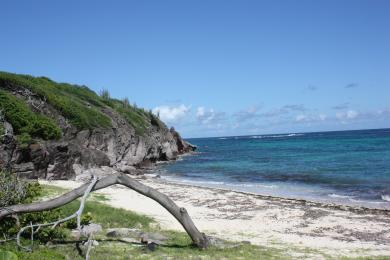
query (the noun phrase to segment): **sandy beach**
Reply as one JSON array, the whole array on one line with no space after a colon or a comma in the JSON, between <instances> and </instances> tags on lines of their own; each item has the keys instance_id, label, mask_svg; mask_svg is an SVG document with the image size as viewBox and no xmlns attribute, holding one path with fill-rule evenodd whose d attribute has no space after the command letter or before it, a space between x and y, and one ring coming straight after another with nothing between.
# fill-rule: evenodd
<instances>
[{"instance_id":1,"label":"sandy beach","mask_svg":"<svg viewBox=\"0 0 390 260\"><path fill-rule=\"evenodd\" d=\"M143 183L152 187L170 196L178 205L186 208L197 226L202 232L229 240L248 241L254 244L283 248L290 251L293 256L295 249L304 250L313 250L313 257L317 259L316 252L330 256L363 256L390 255L390 211L382 210L372 210L364 208L346 206L272 197L220 189L201 187L170 182L161 179L142 176L136 178ZM163 229L183 230L179 223L161 206L152 200L141 195L127 188L119 186L114 186L96 192L103 194L109 199L106 203L114 207L127 209L153 217L158 221ZM72 189L81 185L82 181L41 181L42 183Z\"/></svg>"}]
</instances>

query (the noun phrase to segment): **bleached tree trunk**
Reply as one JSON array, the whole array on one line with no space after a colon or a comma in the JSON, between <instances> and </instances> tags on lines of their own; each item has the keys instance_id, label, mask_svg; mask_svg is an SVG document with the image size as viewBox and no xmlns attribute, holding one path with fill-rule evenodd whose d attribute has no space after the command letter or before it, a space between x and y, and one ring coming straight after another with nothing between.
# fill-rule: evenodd
<instances>
[{"instance_id":1,"label":"bleached tree trunk","mask_svg":"<svg viewBox=\"0 0 390 260\"><path fill-rule=\"evenodd\" d=\"M195 245L200 248L207 248L209 244L209 240L205 234L200 232L195 225L187 212L185 208L178 207L169 197L162 193L135 180L124 174L114 174L96 181L96 183L92 189L92 191L98 190L117 184L123 185L133 190L156 201L173 215L180 223L191 238ZM47 201L21 205L14 205L0 209L0 220L8 216L13 214L37 212L54 209L69 203L84 195L85 192L89 185L88 182L80 187L58 197Z\"/></svg>"}]
</instances>

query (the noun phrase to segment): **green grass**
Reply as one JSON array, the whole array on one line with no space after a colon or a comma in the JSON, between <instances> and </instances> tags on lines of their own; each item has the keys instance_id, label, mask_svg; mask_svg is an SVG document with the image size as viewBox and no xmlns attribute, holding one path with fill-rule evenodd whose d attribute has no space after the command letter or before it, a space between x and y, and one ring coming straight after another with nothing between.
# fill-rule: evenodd
<instances>
[{"instance_id":1,"label":"green grass","mask_svg":"<svg viewBox=\"0 0 390 260\"><path fill-rule=\"evenodd\" d=\"M99 202L106 202L110 200L103 194L93 193L92 195L92 199Z\"/></svg>"},{"instance_id":2,"label":"green grass","mask_svg":"<svg viewBox=\"0 0 390 260\"><path fill-rule=\"evenodd\" d=\"M91 250L91 259L103 260L104 259L195 259L292 259L280 249L270 248L261 246L249 245L244 244L229 248L222 249L214 247L211 247L205 250L200 250L192 245L186 234L178 232L170 232L174 239L165 246L161 246L155 251L151 252L141 245L137 245L116 241L112 241L104 239L98 239L99 245ZM76 243L57 243L50 245L35 245L33 252L31 253L18 250L15 242L10 242L0 247L1 250L11 251L18 255L19 259L84 259L84 256L79 254Z\"/></svg>"},{"instance_id":3,"label":"green grass","mask_svg":"<svg viewBox=\"0 0 390 260\"><path fill-rule=\"evenodd\" d=\"M249 245L242 245L237 247L225 249L220 249L211 247L206 250L202 250L195 248L188 243L180 245L174 244L170 244L166 246L160 246L156 251L152 252L148 251L142 246L118 242L100 240L99 245L91 250L91 259L101 260L116 259L292 259L279 250L271 248ZM52 259L86 259L78 253L77 248L74 244L55 244L50 247L41 245L35 247L33 253L23 252L16 249L15 243L8 243L1 249L11 251L18 255L19 259L35 259L39 260Z\"/></svg>"},{"instance_id":4,"label":"green grass","mask_svg":"<svg viewBox=\"0 0 390 260\"><path fill-rule=\"evenodd\" d=\"M69 191L69 189L63 188L56 186L50 185L40 184L43 190L43 193L39 199L42 200L42 199L53 198L60 195L65 193Z\"/></svg>"},{"instance_id":5,"label":"green grass","mask_svg":"<svg viewBox=\"0 0 390 260\"><path fill-rule=\"evenodd\" d=\"M114 208L106 204L101 203L108 200L104 194L91 193L85 205L84 214L88 214L92 215L93 221L95 223L100 223L103 228L122 227L130 228L134 227L138 227L142 226L143 228L148 229L150 223L155 221L150 217L122 209L118 208ZM41 185L44 191L41 198L47 199L56 197L69 191L68 189L61 188L56 186L46 185ZM80 204L80 200L76 200L60 208L61 210L61 215L64 217L70 215L78 210Z\"/></svg>"},{"instance_id":6,"label":"green grass","mask_svg":"<svg viewBox=\"0 0 390 260\"><path fill-rule=\"evenodd\" d=\"M21 75L4 72L0 72L0 87L6 90L15 87L27 88L43 98L61 113L65 118L69 119L69 122L80 129L92 129L98 127L106 128L111 127L111 119L104 113L103 109L108 106L117 111L135 130L138 135L144 135L147 130L152 126L156 126L160 128L167 127L158 118L149 111L130 105L128 99L120 100L111 98L108 90L102 91L102 96L98 95L87 87L83 86L73 85L65 83L57 83L46 77L35 77L28 75Z\"/></svg>"},{"instance_id":7,"label":"green grass","mask_svg":"<svg viewBox=\"0 0 390 260\"><path fill-rule=\"evenodd\" d=\"M193 246L191 241L187 234L183 232L160 230L155 230L150 224L155 221L149 217L132 212L128 210L113 208L96 200L104 200L104 195L98 193L99 196L92 195L86 204L85 213L89 212L92 216L94 223L98 223L102 225L104 229L115 227L136 227L144 230L161 232L170 238L166 246L160 246L155 252L150 252L143 246L115 241L109 241L102 235L98 235L99 245L91 250L91 259L168 259L199 259L200 256L203 259L260 259L291 259L280 249L271 248L244 244L233 248L221 249L211 247L206 250L201 250ZM11 251L18 255L19 259L84 259L84 256L79 254L76 243L68 239L68 242L60 242L49 245L35 243L33 252L30 253L19 250L15 242L8 242L0 245L0 250ZM44 186L43 198L55 197L67 191L66 189L45 185ZM61 215L64 216L72 213L78 209L79 203L77 200L67 205L61 207Z\"/></svg>"},{"instance_id":8,"label":"green grass","mask_svg":"<svg viewBox=\"0 0 390 260\"><path fill-rule=\"evenodd\" d=\"M0 72L0 87L5 88L8 86L27 88L40 96L47 99L47 102L57 109L63 116L69 119L72 124L80 129L91 129L97 127L101 127L106 128L111 126L111 122L110 118L100 111L100 108L105 106L98 95L84 86L80 86L63 83L57 83L45 77L34 77L27 75L20 75L3 72Z\"/></svg>"},{"instance_id":9,"label":"green grass","mask_svg":"<svg viewBox=\"0 0 390 260\"><path fill-rule=\"evenodd\" d=\"M231 242L227 242L235 247L222 249L214 247L211 247L205 250L201 250L193 246L190 238L185 232L181 232L155 229L151 224L155 221L148 217L126 210L113 208L101 202L108 199L102 194L92 194L86 204L85 213L89 212L92 216L93 222L102 224L103 228L122 227L135 227L150 231L156 231L162 233L170 238L167 242L167 246L160 246L157 250L152 252L147 250L144 246L121 242L108 239L103 235L99 235L95 238L99 241L99 245L93 248L91 252L91 259L101 260L106 259L299 259L306 258L315 259L319 257L327 259L390 259L390 256L366 257L359 257L355 258L330 256L309 248L299 248L287 245L273 244L272 242L269 247L246 244L241 244L235 245ZM21 259L84 259L84 255L80 254L78 250L78 245L69 238L65 241L59 241L46 245L35 243L33 252L31 253L20 251L14 242L9 242L4 244L0 244L0 250L14 252ZM42 195L45 199L57 196L69 190L48 185L43 185L44 191ZM73 213L79 206L79 201L75 201L61 208L61 214L64 216Z\"/></svg>"},{"instance_id":10,"label":"green grass","mask_svg":"<svg viewBox=\"0 0 390 260\"><path fill-rule=\"evenodd\" d=\"M372 257L374 256L371 256L367 257L341 257L340 260L390 260L390 256L378 256Z\"/></svg>"},{"instance_id":11,"label":"green grass","mask_svg":"<svg viewBox=\"0 0 390 260\"><path fill-rule=\"evenodd\" d=\"M2 123L0 121L0 142L3 138L4 133L5 135L5 129Z\"/></svg>"},{"instance_id":12,"label":"green grass","mask_svg":"<svg viewBox=\"0 0 390 260\"><path fill-rule=\"evenodd\" d=\"M60 138L62 134L61 130L58 126L55 121L42 114L32 112L30 108L21 100L10 94L4 91L0 90L0 109L2 110L6 120L11 123L13 127L16 134L19 135L24 136L24 138L33 137L41 138L47 140Z\"/></svg>"},{"instance_id":13,"label":"green grass","mask_svg":"<svg viewBox=\"0 0 390 260\"><path fill-rule=\"evenodd\" d=\"M129 228L142 226L144 228L148 228L149 224L154 221L152 219L146 216L122 209L117 208L113 208L107 205L100 202L94 201L86 201L84 212L87 214L91 214L94 223L100 223L103 228L124 227ZM64 216L71 215L72 213L76 212L79 207L79 201L74 201L61 208Z\"/></svg>"},{"instance_id":14,"label":"green grass","mask_svg":"<svg viewBox=\"0 0 390 260\"><path fill-rule=\"evenodd\" d=\"M104 96L103 102L118 112L130 125L134 127L135 130L138 135L144 135L147 129L153 125L159 128L166 128L166 125L150 111L147 111L141 108L138 108L134 105L130 105L128 99L118 100L119 99L110 98L107 92L103 92Z\"/></svg>"},{"instance_id":15,"label":"green grass","mask_svg":"<svg viewBox=\"0 0 390 260\"><path fill-rule=\"evenodd\" d=\"M138 135L144 135L147 128L150 127L150 119L149 115L142 110L129 105L125 105L123 101L116 100L112 98L108 104L120 114L129 124L133 126L135 130Z\"/></svg>"}]
</instances>

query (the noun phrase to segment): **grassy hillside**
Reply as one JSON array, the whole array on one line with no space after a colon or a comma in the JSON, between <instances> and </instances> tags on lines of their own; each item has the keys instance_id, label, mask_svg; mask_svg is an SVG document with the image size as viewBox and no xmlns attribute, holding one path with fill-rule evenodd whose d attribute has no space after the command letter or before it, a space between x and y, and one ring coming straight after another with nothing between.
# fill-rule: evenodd
<instances>
[{"instance_id":1,"label":"grassy hillside","mask_svg":"<svg viewBox=\"0 0 390 260\"><path fill-rule=\"evenodd\" d=\"M35 77L28 75L15 74L4 72L0 72L0 89L3 89L2 96L8 96L4 91L15 88L25 88L32 91L50 104L61 113L64 117L68 119L70 123L80 129L107 128L111 127L111 120L104 112L104 108L111 107L121 114L135 129L137 134L143 135L147 129L153 125L161 127L165 125L149 111L146 111L130 104L128 99L120 100L111 98L108 91L103 91L101 97L85 86L73 85L66 83L57 83L46 77ZM11 121L16 121L8 115L6 115L7 119ZM16 100L6 97L10 103ZM16 106L20 107L20 103L16 102Z\"/></svg>"},{"instance_id":2,"label":"grassy hillside","mask_svg":"<svg viewBox=\"0 0 390 260\"><path fill-rule=\"evenodd\" d=\"M14 96L4 91L0 90L0 109L6 118L12 125L16 134L21 136L26 139L33 137L41 138L47 140L53 139L57 139L61 137L61 129L57 125L54 120L43 115L32 112L28 106L25 103ZM0 135L4 132L4 128L0 130Z\"/></svg>"}]
</instances>

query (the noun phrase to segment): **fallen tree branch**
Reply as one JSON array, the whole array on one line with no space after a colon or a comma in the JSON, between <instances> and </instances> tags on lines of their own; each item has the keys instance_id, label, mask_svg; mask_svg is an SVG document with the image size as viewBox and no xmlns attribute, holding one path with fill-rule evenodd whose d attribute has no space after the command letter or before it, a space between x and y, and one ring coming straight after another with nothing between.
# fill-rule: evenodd
<instances>
[{"instance_id":1,"label":"fallen tree branch","mask_svg":"<svg viewBox=\"0 0 390 260\"><path fill-rule=\"evenodd\" d=\"M0 240L0 243L5 243L11 241L16 240L16 237L11 238L7 238L7 236L3 233L4 240Z\"/></svg>"},{"instance_id":2,"label":"fallen tree branch","mask_svg":"<svg viewBox=\"0 0 390 260\"><path fill-rule=\"evenodd\" d=\"M91 234L88 238L87 243L86 258L86 260L90 260L90 252L92 248L93 240L92 241L92 236Z\"/></svg>"},{"instance_id":3,"label":"fallen tree branch","mask_svg":"<svg viewBox=\"0 0 390 260\"><path fill-rule=\"evenodd\" d=\"M53 229L60 224L65 222L73 218L77 217L77 227L80 231L81 229L81 217L87 197L98 180L96 176L93 176L93 178L91 182L88 186L84 193L83 197L81 201L79 209L73 214L69 216L54 222L42 224L34 224L34 226L31 222L30 225L26 226L19 230L16 237L17 245L23 249L27 251L32 251L32 249L34 238L34 234L36 234L40 229L42 227L52 226L52 230ZM20 237L23 232L30 227L31 229L31 243L30 247L26 247L21 244ZM37 228L34 230L35 226Z\"/></svg>"},{"instance_id":4,"label":"fallen tree branch","mask_svg":"<svg viewBox=\"0 0 390 260\"><path fill-rule=\"evenodd\" d=\"M200 248L207 248L209 244L209 240L205 234L200 232L196 227L187 212L185 208L179 208L169 197L164 194L133 179L122 173L118 174L113 174L98 180L94 186L91 191L99 190L116 184L120 184L136 191L137 192L154 200L171 213L180 223L191 238L195 245ZM85 184L80 187L69 192L59 197L47 201L22 205L15 205L3 208L0 209L0 220L5 217L16 212L18 214L23 213L43 211L57 208L69 203L74 200L82 196L88 188L89 184Z\"/></svg>"}]
</instances>

